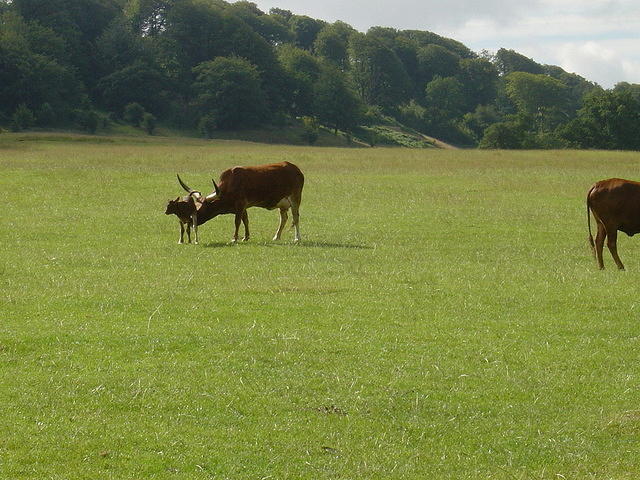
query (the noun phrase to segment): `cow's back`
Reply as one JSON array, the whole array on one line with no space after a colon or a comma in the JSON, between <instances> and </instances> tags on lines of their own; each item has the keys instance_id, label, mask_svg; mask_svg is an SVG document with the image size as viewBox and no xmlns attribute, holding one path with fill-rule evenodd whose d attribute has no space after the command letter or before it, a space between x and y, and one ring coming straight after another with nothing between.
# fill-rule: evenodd
<instances>
[{"instance_id":1,"label":"cow's back","mask_svg":"<svg viewBox=\"0 0 640 480\"><path fill-rule=\"evenodd\" d=\"M274 208L279 201L286 197L300 193L304 183L304 176L298 167L288 162L267 165L236 167L226 171L222 174L220 188L223 194L227 191L239 194L246 199L248 206L257 206L265 208Z\"/></svg>"}]
</instances>

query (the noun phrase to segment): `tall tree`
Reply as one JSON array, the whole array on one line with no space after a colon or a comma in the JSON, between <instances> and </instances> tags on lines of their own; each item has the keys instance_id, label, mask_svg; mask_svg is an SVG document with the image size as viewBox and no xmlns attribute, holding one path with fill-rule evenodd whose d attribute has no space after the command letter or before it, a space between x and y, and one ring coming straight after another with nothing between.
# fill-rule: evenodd
<instances>
[{"instance_id":1,"label":"tall tree","mask_svg":"<svg viewBox=\"0 0 640 480\"><path fill-rule=\"evenodd\" d=\"M471 50L460 42L455 40L443 37L432 32L412 30L406 30L399 32L399 35L408 39L416 43L417 46L422 47L433 44L441 46L454 53L461 58L475 58L476 56Z\"/></svg>"},{"instance_id":2,"label":"tall tree","mask_svg":"<svg viewBox=\"0 0 640 480\"><path fill-rule=\"evenodd\" d=\"M309 116L313 114L314 94L313 89L320 73L320 66L318 60L307 51L289 44L278 47L278 57L288 77L289 82L288 87L291 102L288 109L296 116Z\"/></svg>"},{"instance_id":3,"label":"tall tree","mask_svg":"<svg viewBox=\"0 0 640 480\"><path fill-rule=\"evenodd\" d=\"M344 70L348 64L348 50L349 38L355 31L351 26L343 22L338 21L332 24L324 26L317 36L314 43L314 50L316 54L326 59L331 61L341 69Z\"/></svg>"},{"instance_id":4,"label":"tall tree","mask_svg":"<svg viewBox=\"0 0 640 480\"><path fill-rule=\"evenodd\" d=\"M401 103L409 98L411 90L411 83L407 73L402 63L396 54L379 40L363 34L357 33L350 37L349 51L351 62L351 73L358 92L364 102L373 105L379 105L387 108L391 108Z\"/></svg>"},{"instance_id":5,"label":"tall tree","mask_svg":"<svg viewBox=\"0 0 640 480\"><path fill-rule=\"evenodd\" d=\"M573 118L577 111L582 105L582 101L585 95L595 90L602 89L594 82L589 81L582 77L574 73L567 72L560 67L551 65L544 65L543 67L546 74L558 80L567 87L567 104L568 108L567 113Z\"/></svg>"},{"instance_id":6,"label":"tall tree","mask_svg":"<svg viewBox=\"0 0 640 480\"><path fill-rule=\"evenodd\" d=\"M171 9L167 18L166 28L160 39L164 58L162 62L169 67L172 77L177 84L188 87L193 81L193 67L199 64L220 56L236 56L244 58L257 67L273 111L281 108L286 103L283 72L271 45L253 30L241 19L217 5L193 0L183 0Z\"/></svg>"},{"instance_id":7,"label":"tall tree","mask_svg":"<svg viewBox=\"0 0 640 480\"><path fill-rule=\"evenodd\" d=\"M501 75L507 75L513 72L525 72L535 74L544 74L544 67L531 59L513 50L501 48L499 49L494 58L495 65Z\"/></svg>"},{"instance_id":8,"label":"tall tree","mask_svg":"<svg viewBox=\"0 0 640 480\"><path fill-rule=\"evenodd\" d=\"M247 1L238 1L228 6L228 11L240 18L252 28L257 33L269 43L275 45L293 41L294 35L286 23L283 23L273 16L267 15L259 9L255 3Z\"/></svg>"},{"instance_id":9,"label":"tall tree","mask_svg":"<svg viewBox=\"0 0 640 480\"><path fill-rule=\"evenodd\" d=\"M362 114L362 105L356 95L349 87L345 76L334 64L325 64L315 85L314 92L314 96L315 112L322 123L334 129L336 133L338 129L350 132L357 126Z\"/></svg>"},{"instance_id":10,"label":"tall tree","mask_svg":"<svg viewBox=\"0 0 640 480\"><path fill-rule=\"evenodd\" d=\"M106 75L130 65L138 61L144 60L149 61L150 54L146 52L143 40L134 30L130 22L123 17L119 17L106 27L98 39L96 47L99 63L100 70L102 75Z\"/></svg>"},{"instance_id":11,"label":"tall tree","mask_svg":"<svg viewBox=\"0 0 640 480\"><path fill-rule=\"evenodd\" d=\"M430 129L440 135L446 134L453 121L462 115L466 101L462 84L454 77L437 77L428 83L425 89L425 95L427 110L427 116Z\"/></svg>"},{"instance_id":12,"label":"tall tree","mask_svg":"<svg viewBox=\"0 0 640 480\"><path fill-rule=\"evenodd\" d=\"M38 45L44 32L55 44L59 38L50 30L44 30L38 26L33 29L20 17L13 12L0 15L0 111L10 116L19 105L23 104L32 111L38 112L46 102L53 109L57 118L62 119L68 116L72 105L78 103L84 91L82 85L75 76L73 69L61 64L54 58L32 49L32 45ZM37 40L29 35L36 32Z\"/></svg>"},{"instance_id":13,"label":"tall tree","mask_svg":"<svg viewBox=\"0 0 640 480\"><path fill-rule=\"evenodd\" d=\"M108 110L122 114L125 106L131 103L138 103L143 106L145 110L152 112L157 115L165 111L169 87L169 81L158 68L147 62L139 61L115 71L101 79L97 87L100 105Z\"/></svg>"},{"instance_id":14,"label":"tall tree","mask_svg":"<svg viewBox=\"0 0 640 480\"><path fill-rule=\"evenodd\" d=\"M619 93L627 92L631 94L631 95L635 100L640 101L640 84L633 84L626 82L619 82L614 86L613 91Z\"/></svg>"},{"instance_id":15,"label":"tall tree","mask_svg":"<svg viewBox=\"0 0 640 480\"><path fill-rule=\"evenodd\" d=\"M168 12L174 4L176 0L128 0L125 10L127 16L130 20L134 29L140 34L144 36L155 37L162 33L166 27Z\"/></svg>"},{"instance_id":16,"label":"tall tree","mask_svg":"<svg viewBox=\"0 0 640 480\"><path fill-rule=\"evenodd\" d=\"M539 115L543 116L548 115L552 112L562 113L566 113L567 104L566 99L567 88L560 81L546 75L521 72L513 72L505 77L506 89L506 93L521 113L532 116Z\"/></svg>"},{"instance_id":17,"label":"tall tree","mask_svg":"<svg viewBox=\"0 0 640 480\"><path fill-rule=\"evenodd\" d=\"M192 77L192 68L198 64L212 59L217 56L223 56L229 54L224 45L224 21L221 9L193 0L178 1L167 13L167 17L164 21L164 30L160 38L160 44L164 59L161 61L172 69L177 80L184 85L190 85Z\"/></svg>"},{"instance_id":18,"label":"tall tree","mask_svg":"<svg viewBox=\"0 0 640 480\"><path fill-rule=\"evenodd\" d=\"M495 67L489 60L479 58L473 59L461 59L459 63L459 71L456 77L461 83L464 89L467 103L466 106L467 111L473 111L479 105L487 105L493 103L497 96L498 80L498 73Z\"/></svg>"},{"instance_id":19,"label":"tall tree","mask_svg":"<svg viewBox=\"0 0 640 480\"><path fill-rule=\"evenodd\" d=\"M268 112L266 99L259 73L257 68L246 60L238 57L218 57L213 60L202 63L193 69L197 79L192 87L196 93L196 104L202 116L213 115L219 127L225 129L247 128L259 125L267 119Z\"/></svg>"},{"instance_id":20,"label":"tall tree","mask_svg":"<svg viewBox=\"0 0 640 480\"><path fill-rule=\"evenodd\" d=\"M83 81L91 89L100 77L95 73L99 71L94 53L95 42L106 26L122 13L121 5L115 0L48 0L44 2L40 0L13 0L13 4L16 10L26 21L35 21L42 25L51 29L66 42L70 57L74 67L78 70Z\"/></svg>"},{"instance_id":21,"label":"tall tree","mask_svg":"<svg viewBox=\"0 0 640 480\"><path fill-rule=\"evenodd\" d=\"M420 79L418 61L418 47L416 43L403 36L397 36L391 49L397 55L411 80L414 88L413 96L420 96L424 87L424 83Z\"/></svg>"},{"instance_id":22,"label":"tall tree","mask_svg":"<svg viewBox=\"0 0 640 480\"><path fill-rule=\"evenodd\" d=\"M439 45L434 44L430 44L420 48L417 52L417 56L419 80L423 86L432 80L437 76L444 77L452 77L459 73L459 69L460 57L455 53Z\"/></svg>"},{"instance_id":23,"label":"tall tree","mask_svg":"<svg viewBox=\"0 0 640 480\"><path fill-rule=\"evenodd\" d=\"M289 23L291 28L294 33L296 45L307 50L311 50L314 43L319 32L326 25L325 21L317 20L307 16L294 15L290 18Z\"/></svg>"},{"instance_id":24,"label":"tall tree","mask_svg":"<svg viewBox=\"0 0 640 480\"><path fill-rule=\"evenodd\" d=\"M622 90L608 90L606 91L594 91L585 98L584 105L578 112L578 117L565 125L561 130L561 135L575 145L584 148L617 149L640 150L640 101L634 97L633 92Z\"/></svg>"}]
</instances>

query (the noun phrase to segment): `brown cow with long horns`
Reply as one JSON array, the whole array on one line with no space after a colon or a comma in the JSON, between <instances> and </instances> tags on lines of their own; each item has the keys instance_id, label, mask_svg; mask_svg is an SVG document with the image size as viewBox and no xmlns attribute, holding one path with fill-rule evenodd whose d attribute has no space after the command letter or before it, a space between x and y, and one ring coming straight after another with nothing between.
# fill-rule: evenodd
<instances>
[{"instance_id":1,"label":"brown cow with long horns","mask_svg":"<svg viewBox=\"0 0 640 480\"><path fill-rule=\"evenodd\" d=\"M201 225L220 214L235 214L235 229L232 242L237 242L240 223L244 223L245 231L243 241L249 240L249 231L247 209L251 207L259 207L271 210L276 208L280 209L280 222L273 240L279 240L288 217L287 213L290 207L293 217L293 226L295 230L295 242L300 241L299 220L299 210L304 182L304 176L298 167L287 161L280 163L256 166L237 166L222 172L218 185L213 179L214 192L204 197L188 186L178 177L180 185L198 201L197 224Z\"/></svg>"}]
</instances>

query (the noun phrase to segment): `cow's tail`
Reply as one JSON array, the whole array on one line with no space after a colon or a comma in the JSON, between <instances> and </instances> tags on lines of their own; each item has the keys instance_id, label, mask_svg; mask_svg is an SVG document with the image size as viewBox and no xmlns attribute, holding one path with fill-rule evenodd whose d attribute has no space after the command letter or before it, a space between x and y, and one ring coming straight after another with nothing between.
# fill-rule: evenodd
<instances>
[{"instance_id":1,"label":"cow's tail","mask_svg":"<svg viewBox=\"0 0 640 480\"><path fill-rule=\"evenodd\" d=\"M587 220L589 235L589 237L588 237L590 245L592 249L595 248L595 245L591 229L591 221L590 223L591 218L590 211L591 209L589 200L590 196L590 195L595 187L595 184L589 191L586 198L586 208Z\"/></svg>"}]
</instances>

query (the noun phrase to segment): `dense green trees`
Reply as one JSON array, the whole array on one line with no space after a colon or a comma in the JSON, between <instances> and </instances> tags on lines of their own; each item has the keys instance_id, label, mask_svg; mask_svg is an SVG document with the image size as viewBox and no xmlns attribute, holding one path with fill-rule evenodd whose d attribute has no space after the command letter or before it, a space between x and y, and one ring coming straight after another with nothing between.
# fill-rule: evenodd
<instances>
[{"instance_id":1,"label":"dense green trees","mask_svg":"<svg viewBox=\"0 0 640 480\"><path fill-rule=\"evenodd\" d=\"M307 51L290 44L282 45L278 50L278 55L288 80L288 87L290 104L289 109L292 113L298 116L306 116L313 115L313 89L320 73L320 65L318 59Z\"/></svg>"},{"instance_id":2,"label":"dense green trees","mask_svg":"<svg viewBox=\"0 0 640 480\"><path fill-rule=\"evenodd\" d=\"M431 32L378 27L361 34L344 22L331 23L276 8L264 13L251 1L185 0L0 0L0 126L19 129L34 127L67 126L93 131L108 120L122 121L133 108L140 111L135 124L153 134L158 123L200 130L206 137L214 136L216 129L235 129L270 124L287 124L303 118L309 132L316 136L318 125L352 134L360 125L400 121L424 133L463 145L493 148L540 148L566 146L586 148L639 148L640 86L622 83L607 91L579 76L552 65L542 65L513 50L501 49L493 55L473 52L463 44Z\"/></svg>"},{"instance_id":3,"label":"dense green trees","mask_svg":"<svg viewBox=\"0 0 640 480\"><path fill-rule=\"evenodd\" d=\"M23 105L33 112L38 112L46 103L56 111L51 117L54 122L70 117L73 106L79 102L84 90L73 66L66 62L64 50L64 41L52 30L34 22L28 22L14 12L8 11L0 16L0 110L5 118L10 118L19 106Z\"/></svg>"},{"instance_id":4,"label":"dense green trees","mask_svg":"<svg viewBox=\"0 0 640 480\"><path fill-rule=\"evenodd\" d=\"M351 74L361 99L368 104L377 105L387 108L391 108L409 99L410 91L410 80L406 71L398 56L379 39L372 35L356 33L351 36L349 54L351 61Z\"/></svg>"},{"instance_id":5,"label":"dense green trees","mask_svg":"<svg viewBox=\"0 0 640 480\"><path fill-rule=\"evenodd\" d=\"M314 44L314 50L317 55L333 62L343 70L348 68L348 50L349 40L351 36L355 31L351 26L339 21L333 24L325 25L316 37Z\"/></svg>"},{"instance_id":6,"label":"dense green trees","mask_svg":"<svg viewBox=\"0 0 640 480\"><path fill-rule=\"evenodd\" d=\"M338 129L351 133L361 120L362 104L348 84L345 78L340 74L340 70L334 65L330 64L326 64L322 66L321 72L314 86L314 110L322 123L334 129L336 133Z\"/></svg>"},{"instance_id":7,"label":"dense green trees","mask_svg":"<svg viewBox=\"0 0 640 480\"><path fill-rule=\"evenodd\" d=\"M583 106L574 120L561 127L561 136L569 141L574 146L582 148L613 149L625 149L640 150L640 100L634 94L633 90L623 86L612 91L595 91L586 97Z\"/></svg>"},{"instance_id":8,"label":"dense green trees","mask_svg":"<svg viewBox=\"0 0 640 480\"><path fill-rule=\"evenodd\" d=\"M195 104L199 112L204 116L212 115L216 120L216 124L221 128L230 129L259 125L264 121L267 114L266 98L262 89L260 75L256 67L246 60L239 57L218 57L213 60L202 63L193 69L197 79L193 85L193 89L196 94Z\"/></svg>"},{"instance_id":9,"label":"dense green trees","mask_svg":"<svg viewBox=\"0 0 640 480\"><path fill-rule=\"evenodd\" d=\"M502 75L507 75L514 72L523 72L535 74L540 74L544 73L543 67L531 59L512 50L502 48L495 54L494 63L498 71Z\"/></svg>"}]
</instances>

